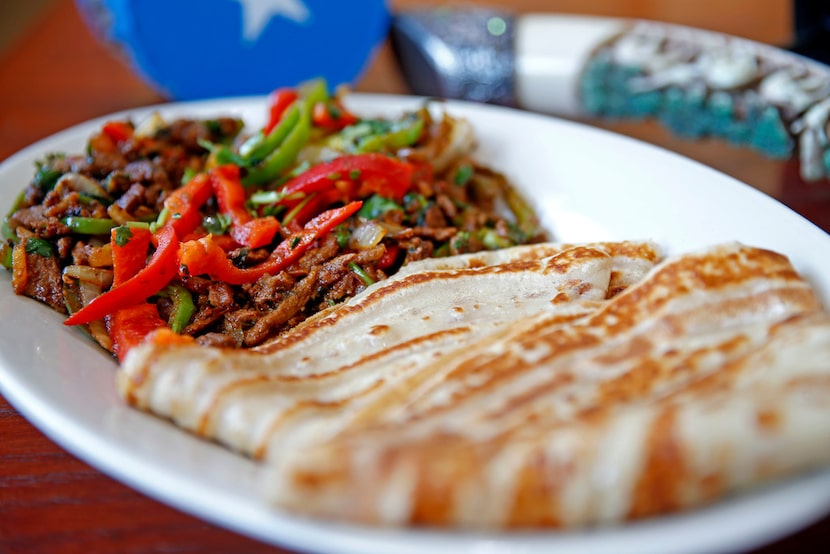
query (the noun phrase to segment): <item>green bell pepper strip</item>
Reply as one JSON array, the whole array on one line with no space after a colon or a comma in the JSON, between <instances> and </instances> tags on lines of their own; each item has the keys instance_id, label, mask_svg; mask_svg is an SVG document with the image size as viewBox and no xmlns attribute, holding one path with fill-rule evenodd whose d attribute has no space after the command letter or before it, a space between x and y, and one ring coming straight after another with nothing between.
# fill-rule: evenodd
<instances>
[{"instance_id":1,"label":"green bell pepper strip","mask_svg":"<svg viewBox=\"0 0 830 554\"><path fill-rule=\"evenodd\" d=\"M19 193L14 202L11 208L4 219L2 225L2 233L4 238L11 240L15 243L19 242L16 232L12 230L9 224L9 218L19 209L25 205L25 190Z\"/></svg>"},{"instance_id":2,"label":"green bell pepper strip","mask_svg":"<svg viewBox=\"0 0 830 554\"><path fill-rule=\"evenodd\" d=\"M242 183L247 186L254 185L260 185L276 179L294 163L300 151L309 140L311 128L310 119L300 118L283 143L264 160L261 165L250 168Z\"/></svg>"},{"instance_id":3,"label":"green bell pepper strip","mask_svg":"<svg viewBox=\"0 0 830 554\"><path fill-rule=\"evenodd\" d=\"M388 152L411 146L417 142L423 131L425 123L423 117L417 112L395 121L365 119L344 128L338 133L328 136L325 140L326 145L333 149L346 153Z\"/></svg>"},{"instance_id":4,"label":"green bell pepper strip","mask_svg":"<svg viewBox=\"0 0 830 554\"><path fill-rule=\"evenodd\" d=\"M299 121L301 113L296 102L284 114L281 120L267 135L262 131L258 132L240 146L239 153L243 159L251 165L256 165L262 161L282 144Z\"/></svg>"},{"instance_id":5,"label":"green bell pepper strip","mask_svg":"<svg viewBox=\"0 0 830 554\"><path fill-rule=\"evenodd\" d=\"M356 151L360 153L367 152L376 152L384 150L389 150L394 151L412 145L420 138L423 129L424 121L420 118L412 118L414 119L401 121L394 124L389 132L370 135L362 138L358 140Z\"/></svg>"},{"instance_id":6,"label":"green bell pepper strip","mask_svg":"<svg viewBox=\"0 0 830 554\"><path fill-rule=\"evenodd\" d=\"M204 139L197 139L197 143L203 148L209 151L218 165L235 164L242 167L246 167L250 165L248 161L242 156L234 151L226 145L216 144Z\"/></svg>"},{"instance_id":7,"label":"green bell pepper strip","mask_svg":"<svg viewBox=\"0 0 830 554\"><path fill-rule=\"evenodd\" d=\"M183 286L179 284L170 284L158 294L172 300L173 307L168 321L168 325L175 333L180 334L190 321L196 310L191 293Z\"/></svg>"},{"instance_id":8,"label":"green bell pepper strip","mask_svg":"<svg viewBox=\"0 0 830 554\"><path fill-rule=\"evenodd\" d=\"M484 228L477 231L476 234L486 248L490 250L496 250L506 248L511 246L515 246L515 243L508 238L500 235L493 229L488 228Z\"/></svg>"},{"instance_id":9,"label":"green bell pepper strip","mask_svg":"<svg viewBox=\"0 0 830 554\"><path fill-rule=\"evenodd\" d=\"M100 218L73 216L68 216L61 221L74 232L80 234L94 235L103 234L108 234L112 229L118 225L114 220L106 218Z\"/></svg>"},{"instance_id":10,"label":"green bell pepper strip","mask_svg":"<svg viewBox=\"0 0 830 554\"><path fill-rule=\"evenodd\" d=\"M297 123L290 130L282 143L259 164L250 168L243 181L243 185L259 185L274 180L295 163L299 153L309 140L311 135L311 116L314 104L328 99L328 92L324 81L320 80L308 84L298 100L299 115Z\"/></svg>"},{"instance_id":11,"label":"green bell pepper strip","mask_svg":"<svg viewBox=\"0 0 830 554\"><path fill-rule=\"evenodd\" d=\"M13 249L10 245L4 242L0 246L0 263L6 270L11 270L13 266Z\"/></svg>"},{"instance_id":12,"label":"green bell pepper strip","mask_svg":"<svg viewBox=\"0 0 830 554\"><path fill-rule=\"evenodd\" d=\"M300 99L306 103L306 115L310 116L315 104L319 102L323 102L329 99L328 87L325 79L320 78L307 81L299 85L297 90Z\"/></svg>"},{"instance_id":13,"label":"green bell pepper strip","mask_svg":"<svg viewBox=\"0 0 830 554\"><path fill-rule=\"evenodd\" d=\"M512 187L508 187L504 193L506 202L510 210L514 215L518 230L524 235L524 240L529 239L535 236L540 232L541 226L539 219L531 205L527 201L519 192Z\"/></svg>"},{"instance_id":14,"label":"green bell pepper strip","mask_svg":"<svg viewBox=\"0 0 830 554\"><path fill-rule=\"evenodd\" d=\"M424 119L417 117L412 120L410 124L399 129L391 132L387 135L386 140L387 146L396 149L402 148L413 144L418 141L422 133L424 126Z\"/></svg>"}]
</instances>

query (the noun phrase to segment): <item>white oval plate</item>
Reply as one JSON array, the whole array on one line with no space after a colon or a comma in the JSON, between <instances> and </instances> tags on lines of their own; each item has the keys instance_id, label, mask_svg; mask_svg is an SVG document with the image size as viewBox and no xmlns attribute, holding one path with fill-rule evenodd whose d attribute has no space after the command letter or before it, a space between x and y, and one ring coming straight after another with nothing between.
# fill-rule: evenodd
<instances>
[{"instance_id":1,"label":"white oval plate","mask_svg":"<svg viewBox=\"0 0 830 554\"><path fill-rule=\"evenodd\" d=\"M116 363L79 331L61 325L62 316L31 300L13 295L6 273L0 283L0 392L35 425L69 451L113 477L157 499L216 524L269 543L311 552L376 553L542 553L614 553L624 551L661 554L744 550L764 544L807 525L830 510L830 471L815 473L689 513L603 530L566 533L557 532L478 534L415 530L381 530L302 519L273 510L258 495L259 468L256 463L183 432L168 422L126 407L116 396L113 381ZM830 303L830 236L787 208L750 187L685 158L618 135L545 116L476 104L448 102L450 114L468 117L480 139L479 158L503 172L529 195L556 239L571 242L625 239L655 239L670 254L733 240L777 250L791 257L797 268L814 283L826 306ZM23 150L0 165L0 210L4 215L33 174L34 161L48 152L82 153L86 140L106 117L64 131ZM168 105L124 112L138 122L154 108L167 117L241 116L251 127L261 125L265 110L264 98L248 98ZM419 99L378 95L353 95L348 104L363 115L393 115L419 104Z\"/></svg>"}]
</instances>

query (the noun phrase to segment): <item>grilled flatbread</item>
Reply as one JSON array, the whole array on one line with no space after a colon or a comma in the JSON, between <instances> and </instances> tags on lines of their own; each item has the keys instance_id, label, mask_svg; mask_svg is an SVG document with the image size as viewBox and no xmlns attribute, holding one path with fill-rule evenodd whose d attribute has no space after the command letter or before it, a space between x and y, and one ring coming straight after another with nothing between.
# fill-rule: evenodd
<instances>
[{"instance_id":1,"label":"grilled flatbread","mask_svg":"<svg viewBox=\"0 0 830 554\"><path fill-rule=\"evenodd\" d=\"M316 516L387 525L430 525L479 528L544 527L568 528L619 522L694 507L762 482L830 463L830 321L808 285L781 254L734 244L667 260L640 282L585 316L566 322L549 313L541 313L449 354L400 381L365 408L360 422L331 440L275 457L271 492L277 505Z\"/></svg>"},{"instance_id":2,"label":"grilled flatbread","mask_svg":"<svg viewBox=\"0 0 830 554\"><path fill-rule=\"evenodd\" d=\"M420 262L341 305L312 318L255 352L149 344L132 350L118 374L119 390L128 402L268 463L268 494L279 508L318 517L382 525L424 525L460 528L569 528L616 523L695 507L770 480L830 463L830 320L810 286L781 254L731 243L662 261L651 243L598 243L582 245L534 245L505 251Z\"/></svg>"},{"instance_id":3,"label":"grilled flatbread","mask_svg":"<svg viewBox=\"0 0 830 554\"><path fill-rule=\"evenodd\" d=\"M595 310L607 297L643 277L661 257L654 244L645 241L580 245L539 244L454 258L425 260L368 289L351 300L311 319L257 351L234 351L215 348L147 346L128 356L118 374L119 390L129 403L175 421L178 425L257 458L269 458L272 451L281 452L291 444L323 440L349 426L363 405L440 356L533 314L546 313L566 321Z\"/></svg>"}]
</instances>

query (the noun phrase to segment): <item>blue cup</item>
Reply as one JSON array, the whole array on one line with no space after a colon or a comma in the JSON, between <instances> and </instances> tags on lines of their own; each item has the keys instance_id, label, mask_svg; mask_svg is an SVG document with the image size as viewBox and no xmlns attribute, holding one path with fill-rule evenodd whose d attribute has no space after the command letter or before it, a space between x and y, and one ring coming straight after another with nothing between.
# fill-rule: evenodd
<instances>
[{"instance_id":1,"label":"blue cup","mask_svg":"<svg viewBox=\"0 0 830 554\"><path fill-rule=\"evenodd\" d=\"M308 79L324 77L331 86L356 83L386 36L390 22L390 13L385 0L75 0L91 29L108 44L123 52L135 70L148 82L171 99L182 100L265 94L280 86L291 86Z\"/></svg>"}]
</instances>

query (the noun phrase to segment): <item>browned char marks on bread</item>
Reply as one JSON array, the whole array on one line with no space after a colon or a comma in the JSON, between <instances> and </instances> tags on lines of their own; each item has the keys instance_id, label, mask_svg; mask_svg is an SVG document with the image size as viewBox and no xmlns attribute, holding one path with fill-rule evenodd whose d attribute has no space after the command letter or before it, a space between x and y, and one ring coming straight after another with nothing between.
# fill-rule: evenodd
<instances>
[{"instance_id":1,"label":"browned char marks on bread","mask_svg":"<svg viewBox=\"0 0 830 554\"><path fill-rule=\"evenodd\" d=\"M675 425L676 411L671 407L666 407L651 423L644 447L644 462L639 478L636 483L627 517L634 519L659 514L672 513L684 505L680 498L682 493L678 488L688 480L685 467L686 456L682 442L676 434Z\"/></svg>"},{"instance_id":2,"label":"browned char marks on bread","mask_svg":"<svg viewBox=\"0 0 830 554\"><path fill-rule=\"evenodd\" d=\"M791 437L793 426L780 407L767 401L779 390L770 378L799 379L797 372L830 372L820 361L795 368L774 345L791 344L784 355L799 356L795 343L811 332L810 349L830 352L830 322L812 291L784 256L768 251L733 245L666 261L643 281L606 302L600 309L566 322L550 317L532 318L488 337L423 369L432 379L414 377L405 403L400 397L327 444L309 448L304 466L295 469L305 475L334 466L350 467L344 482L326 484L341 495L365 494L357 520L376 523L476 527L566 527L592 525L671 513L707 502L793 467L805 467L829 456L811 448L813 441ZM320 492L293 488L289 460L279 472L282 504L328 517L352 518L334 503L322 502L308 508ZM791 395L785 387L781 400L789 410L805 410L804 418L814 418L823 409L821 403L802 408L803 388ZM771 446L792 440L798 453L792 462L780 459L782 449ZM390 515L381 510L384 498L397 498L396 510ZM830 438L828 424L818 424L813 432ZM734 473L735 464L745 464L745 472Z\"/></svg>"}]
</instances>

